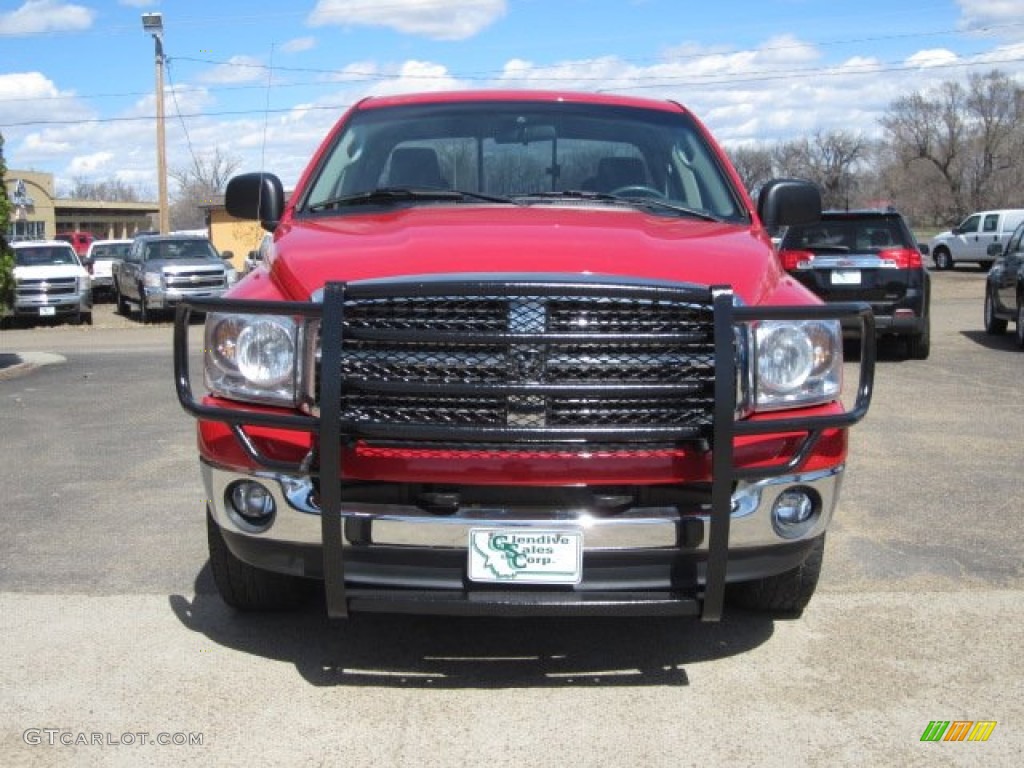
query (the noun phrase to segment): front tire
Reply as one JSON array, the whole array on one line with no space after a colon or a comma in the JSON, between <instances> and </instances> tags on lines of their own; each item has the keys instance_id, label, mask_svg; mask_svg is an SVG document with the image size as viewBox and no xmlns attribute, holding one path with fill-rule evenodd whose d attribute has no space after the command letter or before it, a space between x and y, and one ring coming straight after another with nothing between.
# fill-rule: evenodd
<instances>
[{"instance_id":1,"label":"front tire","mask_svg":"<svg viewBox=\"0 0 1024 768\"><path fill-rule=\"evenodd\" d=\"M950 251L946 247L941 247L933 250L933 259L937 270L948 270L953 268L953 262Z\"/></svg>"},{"instance_id":2,"label":"front tire","mask_svg":"<svg viewBox=\"0 0 1024 768\"><path fill-rule=\"evenodd\" d=\"M823 559L825 536L823 535L817 539L804 562L797 567L783 573L754 580L727 585L726 597L731 605L759 612L788 616L796 616L800 615L814 594L819 577Z\"/></svg>"},{"instance_id":3,"label":"front tire","mask_svg":"<svg viewBox=\"0 0 1024 768\"><path fill-rule=\"evenodd\" d=\"M987 288L985 293L984 310L984 322L985 332L990 335L999 335L1005 333L1007 326L1007 320L999 318L995 315L995 302L991 290Z\"/></svg>"},{"instance_id":4,"label":"front tire","mask_svg":"<svg viewBox=\"0 0 1024 768\"><path fill-rule=\"evenodd\" d=\"M128 317L130 313L130 307L128 302L122 295L115 282L114 293L117 313L125 317Z\"/></svg>"},{"instance_id":5,"label":"front tire","mask_svg":"<svg viewBox=\"0 0 1024 768\"><path fill-rule=\"evenodd\" d=\"M303 603L310 593L310 582L300 578L255 568L239 559L228 548L221 530L207 509L208 548L212 574L219 593L224 602L234 609L245 612L255 612L272 611L292 608Z\"/></svg>"}]
</instances>

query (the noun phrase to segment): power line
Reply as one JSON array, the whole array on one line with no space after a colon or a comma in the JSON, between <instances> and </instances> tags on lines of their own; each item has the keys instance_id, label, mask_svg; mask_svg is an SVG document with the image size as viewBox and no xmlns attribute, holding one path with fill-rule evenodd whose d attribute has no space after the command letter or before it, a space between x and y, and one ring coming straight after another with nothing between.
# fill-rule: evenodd
<instances>
[{"instance_id":1,"label":"power line","mask_svg":"<svg viewBox=\"0 0 1024 768\"><path fill-rule=\"evenodd\" d=\"M633 77L627 79L644 81L632 85L624 83L600 90L614 92L657 88L704 87L823 77L856 77L922 69L920 65L864 66L858 70L831 67L777 72L729 77L708 76L703 78L682 75L677 77L665 76ZM155 116L132 116L128 117L84 118L61 120L34 120L0 123L0 128L59 125L107 124L155 120ZM290 113L296 107L268 108L259 109L229 110L210 112L177 113L179 119L241 116ZM929 70L987 67L1024 61L1024 56L973 62L960 61L927 65ZM574 77L530 78L540 82L591 81L614 81L613 77L594 78ZM304 105L303 111L343 111L352 104ZM379 74L365 79L383 81L400 79L404 76Z\"/></svg>"},{"instance_id":2,"label":"power line","mask_svg":"<svg viewBox=\"0 0 1024 768\"><path fill-rule=\"evenodd\" d=\"M712 55L738 56L742 54L774 52L807 48L820 48L942 36L962 32L955 29L819 41L799 42L754 48L739 49L715 54L700 52L666 58L618 58L623 63L641 66L648 63L670 64L699 59ZM282 73L292 72L374 80L403 79L431 79L436 76L411 74L389 75L374 71L276 66L261 64L191 57L167 57L168 62L173 60L219 67L266 70ZM52 100L118 98L148 95L148 92L132 92L2 98L0 103L37 102ZM465 81L490 80L505 73L503 68L450 74L454 78ZM181 90L205 90L213 92L236 90L263 89L263 84L214 87L204 89L184 86ZM985 26L973 31L983 33L1024 26L1024 21ZM333 84L316 81L300 83L277 83L274 87L295 87ZM563 69L563 64L532 66L532 72ZM563 79L582 81L608 79L573 76L565 78L550 78L551 83ZM816 72L828 71L828 67L808 71ZM290 16L295 14L283 13L277 16ZM653 75L648 79L659 79Z\"/></svg>"}]
</instances>

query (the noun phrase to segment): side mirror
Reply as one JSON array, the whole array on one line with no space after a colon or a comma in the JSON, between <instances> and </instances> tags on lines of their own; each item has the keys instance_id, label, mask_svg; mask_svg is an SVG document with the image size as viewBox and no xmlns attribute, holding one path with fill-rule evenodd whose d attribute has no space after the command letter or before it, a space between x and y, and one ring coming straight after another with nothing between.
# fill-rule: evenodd
<instances>
[{"instance_id":1,"label":"side mirror","mask_svg":"<svg viewBox=\"0 0 1024 768\"><path fill-rule=\"evenodd\" d=\"M951 230L951 234L955 235L959 235L962 234L962 230L957 226L958 227L953 227Z\"/></svg>"},{"instance_id":2,"label":"side mirror","mask_svg":"<svg viewBox=\"0 0 1024 768\"><path fill-rule=\"evenodd\" d=\"M821 219L822 201L820 191L816 185L807 181L796 179L776 179L768 182L762 187L758 196L757 211L762 223L769 232L774 232L783 226L809 225L817 222Z\"/></svg>"},{"instance_id":3,"label":"side mirror","mask_svg":"<svg viewBox=\"0 0 1024 768\"><path fill-rule=\"evenodd\" d=\"M283 186L279 178L273 174L262 172L254 172L233 177L228 183L225 190L225 208L230 215L244 220L258 220L263 228L270 231L276 228L284 209L285 201Z\"/></svg>"},{"instance_id":4,"label":"side mirror","mask_svg":"<svg viewBox=\"0 0 1024 768\"><path fill-rule=\"evenodd\" d=\"M928 244L923 243L919 243L918 246L919 251L922 255L927 256L930 254L930 248Z\"/></svg>"},{"instance_id":5,"label":"side mirror","mask_svg":"<svg viewBox=\"0 0 1024 768\"><path fill-rule=\"evenodd\" d=\"M234 257L233 251L228 250L221 252L221 256L223 260L228 261L232 260Z\"/></svg>"}]
</instances>

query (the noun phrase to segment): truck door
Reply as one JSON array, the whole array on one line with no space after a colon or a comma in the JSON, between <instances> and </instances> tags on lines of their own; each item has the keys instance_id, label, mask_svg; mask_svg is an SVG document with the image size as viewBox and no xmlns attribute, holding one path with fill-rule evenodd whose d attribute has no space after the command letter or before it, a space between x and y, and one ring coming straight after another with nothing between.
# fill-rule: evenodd
<instances>
[{"instance_id":1,"label":"truck door","mask_svg":"<svg viewBox=\"0 0 1024 768\"><path fill-rule=\"evenodd\" d=\"M1001 214L994 213L984 215L981 224L981 231L969 246L968 260L977 261L981 263L990 263L992 258L988 256L987 250L989 245L999 241Z\"/></svg>"}]
</instances>

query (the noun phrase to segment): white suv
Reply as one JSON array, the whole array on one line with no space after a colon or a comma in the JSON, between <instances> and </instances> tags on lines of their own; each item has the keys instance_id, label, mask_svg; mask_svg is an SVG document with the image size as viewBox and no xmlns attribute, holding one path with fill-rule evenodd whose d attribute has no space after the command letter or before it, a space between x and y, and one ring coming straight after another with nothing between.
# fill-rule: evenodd
<instances>
[{"instance_id":1,"label":"white suv","mask_svg":"<svg viewBox=\"0 0 1024 768\"><path fill-rule=\"evenodd\" d=\"M12 242L15 260L14 276L16 285L13 312L14 317L42 319L61 318L76 324L81 322L92 323L92 292L90 275L80 261L72 246L67 242L55 240Z\"/></svg>"}]
</instances>

